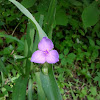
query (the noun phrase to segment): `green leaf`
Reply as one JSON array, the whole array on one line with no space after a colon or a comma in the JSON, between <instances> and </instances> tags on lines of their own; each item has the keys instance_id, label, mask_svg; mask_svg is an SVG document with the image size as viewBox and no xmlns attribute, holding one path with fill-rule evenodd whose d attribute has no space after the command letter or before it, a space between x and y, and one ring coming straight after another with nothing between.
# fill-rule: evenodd
<instances>
[{"instance_id":1,"label":"green leaf","mask_svg":"<svg viewBox=\"0 0 100 100\"><path fill-rule=\"evenodd\" d=\"M88 100L95 100L94 97L92 97L88 95L88 97L87 95Z\"/></svg>"},{"instance_id":2,"label":"green leaf","mask_svg":"<svg viewBox=\"0 0 100 100\"><path fill-rule=\"evenodd\" d=\"M26 77L24 77L20 76L16 81L13 91L12 96L12 100L25 100L26 95L26 91L28 78Z\"/></svg>"},{"instance_id":3,"label":"green leaf","mask_svg":"<svg viewBox=\"0 0 100 100\"><path fill-rule=\"evenodd\" d=\"M33 6L36 1L37 0L22 0L21 4L27 8L29 8Z\"/></svg>"},{"instance_id":4,"label":"green leaf","mask_svg":"<svg viewBox=\"0 0 100 100\"><path fill-rule=\"evenodd\" d=\"M29 79L28 88L28 100L33 100L33 84L32 79Z\"/></svg>"},{"instance_id":5,"label":"green leaf","mask_svg":"<svg viewBox=\"0 0 100 100\"><path fill-rule=\"evenodd\" d=\"M61 59L65 57L64 56L63 54L59 54L59 58Z\"/></svg>"},{"instance_id":6,"label":"green leaf","mask_svg":"<svg viewBox=\"0 0 100 100\"><path fill-rule=\"evenodd\" d=\"M8 75L8 71L7 71L5 66L4 65L0 57L0 73L1 71L6 75Z\"/></svg>"},{"instance_id":7,"label":"green leaf","mask_svg":"<svg viewBox=\"0 0 100 100\"><path fill-rule=\"evenodd\" d=\"M25 15L33 22L36 27L37 30L39 34L39 37L40 41L43 37L47 37L47 36L40 26L30 12L23 6L18 2L14 0L8 0L11 2L15 5L16 5L19 10Z\"/></svg>"},{"instance_id":8,"label":"green leaf","mask_svg":"<svg viewBox=\"0 0 100 100\"><path fill-rule=\"evenodd\" d=\"M97 63L96 68L99 69L100 67L100 63Z\"/></svg>"},{"instance_id":9,"label":"green leaf","mask_svg":"<svg viewBox=\"0 0 100 100\"><path fill-rule=\"evenodd\" d=\"M66 26L68 22L68 18L66 14L66 11L63 9L59 9L58 11L57 9L56 18L55 16L56 24L57 25L61 25Z\"/></svg>"},{"instance_id":10,"label":"green leaf","mask_svg":"<svg viewBox=\"0 0 100 100\"><path fill-rule=\"evenodd\" d=\"M96 87L91 87L90 90L92 95L95 96L96 96L97 92Z\"/></svg>"},{"instance_id":11,"label":"green leaf","mask_svg":"<svg viewBox=\"0 0 100 100\"><path fill-rule=\"evenodd\" d=\"M64 48L64 55L67 55L69 51L67 47L65 50Z\"/></svg>"},{"instance_id":12,"label":"green leaf","mask_svg":"<svg viewBox=\"0 0 100 100\"><path fill-rule=\"evenodd\" d=\"M0 33L0 37L3 37L11 39L16 41L24 45L24 43L20 40L15 37L13 37L13 36L2 33Z\"/></svg>"},{"instance_id":13,"label":"green leaf","mask_svg":"<svg viewBox=\"0 0 100 100\"><path fill-rule=\"evenodd\" d=\"M29 20L28 23L27 27L27 31L25 43L24 54L24 56L28 58L29 57L31 57L33 50L32 52L33 48L33 43L35 31L31 20ZM27 60L24 60L24 64L23 65L25 68L25 74L28 76L29 75L31 66L33 65L29 59L25 59Z\"/></svg>"},{"instance_id":14,"label":"green leaf","mask_svg":"<svg viewBox=\"0 0 100 100\"><path fill-rule=\"evenodd\" d=\"M99 45L100 47L100 40L96 40L97 45Z\"/></svg>"},{"instance_id":15,"label":"green leaf","mask_svg":"<svg viewBox=\"0 0 100 100\"><path fill-rule=\"evenodd\" d=\"M92 38L88 38L89 40L89 42L91 46L95 46L95 43Z\"/></svg>"},{"instance_id":16,"label":"green leaf","mask_svg":"<svg viewBox=\"0 0 100 100\"><path fill-rule=\"evenodd\" d=\"M99 51L96 49L94 49L92 54L92 58L95 59L99 56Z\"/></svg>"},{"instance_id":17,"label":"green leaf","mask_svg":"<svg viewBox=\"0 0 100 100\"><path fill-rule=\"evenodd\" d=\"M17 43L17 51L19 52L23 52L24 50L24 45L23 45L19 43ZM24 44L25 38L25 34L22 38L21 36L21 42L22 40Z\"/></svg>"},{"instance_id":18,"label":"green leaf","mask_svg":"<svg viewBox=\"0 0 100 100\"><path fill-rule=\"evenodd\" d=\"M33 24L31 20L29 20L27 24L27 32L26 37L28 48L28 56L30 57L32 55L33 49L33 44L34 36L35 32Z\"/></svg>"},{"instance_id":19,"label":"green leaf","mask_svg":"<svg viewBox=\"0 0 100 100\"><path fill-rule=\"evenodd\" d=\"M34 47L32 51L35 52L37 48L39 42L39 38L38 34L36 34L35 39L33 46ZM42 27L44 17L45 16L41 15L40 14L39 25Z\"/></svg>"},{"instance_id":20,"label":"green leaf","mask_svg":"<svg viewBox=\"0 0 100 100\"><path fill-rule=\"evenodd\" d=\"M66 65L67 61L66 62L66 58L63 58L61 61L62 66L63 65Z\"/></svg>"},{"instance_id":21,"label":"green leaf","mask_svg":"<svg viewBox=\"0 0 100 100\"><path fill-rule=\"evenodd\" d=\"M2 83L2 87L5 83L5 79L2 71L1 72Z\"/></svg>"},{"instance_id":22,"label":"green leaf","mask_svg":"<svg viewBox=\"0 0 100 100\"><path fill-rule=\"evenodd\" d=\"M46 97L43 90L40 78L40 72L36 72L35 74L36 78L37 88L38 96L38 100L46 100Z\"/></svg>"},{"instance_id":23,"label":"green leaf","mask_svg":"<svg viewBox=\"0 0 100 100\"><path fill-rule=\"evenodd\" d=\"M50 68L48 70L48 75L44 75L41 71L40 76L40 77L43 89L46 95L47 99L48 100L62 100L62 98L57 85L56 81L54 77L52 66L51 65L46 67Z\"/></svg>"},{"instance_id":24,"label":"green leaf","mask_svg":"<svg viewBox=\"0 0 100 100\"><path fill-rule=\"evenodd\" d=\"M70 3L76 6L82 6L82 3L76 0L69 0Z\"/></svg>"},{"instance_id":25,"label":"green leaf","mask_svg":"<svg viewBox=\"0 0 100 100\"><path fill-rule=\"evenodd\" d=\"M69 55L68 53L67 59L69 59L74 60L76 56L74 53L70 53Z\"/></svg>"},{"instance_id":26,"label":"green leaf","mask_svg":"<svg viewBox=\"0 0 100 100\"><path fill-rule=\"evenodd\" d=\"M48 32L48 36L51 40L52 38L52 34L53 26L55 18L55 17L56 8L57 0L51 0L50 5L49 7L47 17L46 15L45 25L44 29L47 34Z\"/></svg>"},{"instance_id":27,"label":"green leaf","mask_svg":"<svg viewBox=\"0 0 100 100\"><path fill-rule=\"evenodd\" d=\"M97 76L92 80L97 81L98 81L99 83L100 77Z\"/></svg>"},{"instance_id":28,"label":"green leaf","mask_svg":"<svg viewBox=\"0 0 100 100\"><path fill-rule=\"evenodd\" d=\"M95 0L94 2L84 9L83 13L82 14L82 20L85 27L86 28L94 25L98 22L99 18L99 11L97 6L97 2Z\"/></svg>"}]
</instances>

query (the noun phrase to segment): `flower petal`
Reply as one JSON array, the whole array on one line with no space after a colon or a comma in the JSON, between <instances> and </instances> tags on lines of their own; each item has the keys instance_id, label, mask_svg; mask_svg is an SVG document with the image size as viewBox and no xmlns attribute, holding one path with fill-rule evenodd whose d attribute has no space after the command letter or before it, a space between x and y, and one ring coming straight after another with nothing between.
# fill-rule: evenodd
<instances>
[{"instance_id":1,"label":"flower petal","mask_svg":"<svg viewBox=\"0 0 100 100\"><path fill-rule=\"evenodd\" d=\"M59 55L57 51L55 50L51 50L47 56L46 57L46 61L49 63L55 63L59 61Z\"/></svg>"},{"instance_id":2,"label":"flower petal","mask_svg":"<svg viewBox=\"0 0 100 100\"><path fill-rule=\"evenodd\" d=\"M31 61L31 62L38 63L45 63L46 59L45 61L45 53L44 55L43 51L38 50L36 51L32 54Z\"/></svg>"},{"instance_id":3,"label":"flower petal","mask_svg":"<svg viewBox=\"0 0 100 100\"><path fill-rule=\"evenodd\" d=\"M49 39L47 37L43 37L41 41L39 42L38 47L39 50L44 51L48 50L49 51L54 48L53 42Z\"/></svg>"}]
</instances>

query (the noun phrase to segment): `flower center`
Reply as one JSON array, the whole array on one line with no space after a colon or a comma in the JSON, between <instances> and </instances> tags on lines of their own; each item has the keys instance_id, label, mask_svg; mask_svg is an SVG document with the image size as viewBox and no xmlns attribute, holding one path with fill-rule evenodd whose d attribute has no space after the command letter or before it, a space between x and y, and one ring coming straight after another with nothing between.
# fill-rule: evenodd
<instances>
[{"instance_id":1,"label":"flower center","mask_svg":"<svg viewBox=\"0 0 100 100\"><path fill-rule=\"evenodd\" d=\"M50 52L47 50L43 52L45 53L44 54L46 55Z\"/></svg>"}]
</instances>

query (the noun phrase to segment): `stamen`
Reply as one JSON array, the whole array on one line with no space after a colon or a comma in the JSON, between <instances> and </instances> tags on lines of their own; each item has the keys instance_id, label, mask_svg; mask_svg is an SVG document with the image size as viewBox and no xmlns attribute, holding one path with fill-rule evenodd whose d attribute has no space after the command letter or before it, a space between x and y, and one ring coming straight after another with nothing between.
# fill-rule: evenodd
<instances>
[{"instance_id":1,"label":"stamen","mask_svg":"<svg viewBox=\"0 0 100 100\"><path fill-rule=\"evenodd\" d=\"M43 52L47 55L49 53L48 49L45 51Z\"/></svg>"}]
</instances>

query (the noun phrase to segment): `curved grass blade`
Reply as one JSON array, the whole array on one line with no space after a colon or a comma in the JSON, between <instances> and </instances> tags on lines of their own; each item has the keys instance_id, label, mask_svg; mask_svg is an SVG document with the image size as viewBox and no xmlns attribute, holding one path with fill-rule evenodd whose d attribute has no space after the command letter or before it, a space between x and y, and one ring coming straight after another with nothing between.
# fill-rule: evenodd
<instances>
[{"instance_id":1,"label":"curved grass blade","mask_svg":"<svg viewBox=\"0 0 100 100\"><path fill-rule=\"evenodd\" d=\"M37 85L38 96L38 100L46 100L46 99L42 86L40 78L40 72L37 72L35 73ZM52 99L51 98L51 100L52 100Z\"/></svg>"},{"instance_id":2,"label":"curved grass blade","mask_svg":"<svg viewBox=\"0 0 100 100\"><path fill-rule=\"evenodd\" d=\"M58 87L56 81L54 77L52 66L51 65L47 68L49 68L48 71L48 75L44 75L41 71L40 76L40 77L43 88L44 91L47 97L47 100L62 100L62 98Z\"/></svg>"},{"instance_id":3,"label":"curved grass blade","mask_svg":"<svg viewBox=\"0 0 100 100\"><path fill-rule=\"evenodd\" d=\"M46 17L44 29L47 34L48 32L48 36L51 40L52 38L52 33L54 21L55 20L56 8L57 0L51 0L50 5L48 11L48 13Z\"/></svg>"},{"instance_id":4,"label":"curved grass blade","mask_svg":"<svg viewBox=\"0 0 100 100\"><path fill-rule=\"evenodd\" d=\"M29 11L23 6L18 2L14 0L8 0L11 2L15 5L16 5L19 10L26 16L31 20L32 20L32 21L36 27L37 30L39 34L39 37L40 41L43 37L47 37L46 33L45 33L35 19Z\"/></svg>"},{"instance_id":5,"label":"curved grass blade","mask_svg":"<svg viewBox=\"0 0 100 100\"><path fill-rule=\"evenodd\" d=\"M13 36L2 33L0 33L0 37L3 37L11 39L16 41L24 45L24 43L20 40L15 37L13 37Z\"/></svg>"},{"instance_id":6,"label":"curved grass blade","mask_svg":"<svg viewBox=\"0 0 100 100\"><path fill-rule=\"evenodd\" d=\"M29 79L28 88L28 100L33 100L33 86L32 79Z\"/></svg>"}]
</instances>

